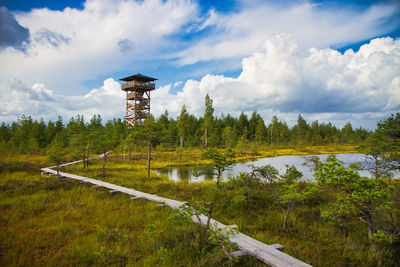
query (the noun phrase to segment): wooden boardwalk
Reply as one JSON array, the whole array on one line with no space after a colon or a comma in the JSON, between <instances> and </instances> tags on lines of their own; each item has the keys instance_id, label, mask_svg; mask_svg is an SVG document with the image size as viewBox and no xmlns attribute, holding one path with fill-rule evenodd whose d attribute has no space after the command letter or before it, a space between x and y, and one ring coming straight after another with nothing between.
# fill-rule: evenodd
<instances>
[{"instance_id":1,"label":"wooden boardwalk","mask_svg":"<svg viewBox=\"0 0 400 267\"><path fill-rule=\"evenodd\" d=\"M228 231L236 226L225 225L211 218L209 224L217 229L222 229L221 232L227 235L230 241L236 243L238 248L244 253L234 253L243 255L248 254L271 266L283 267L290 266L303 266L301 267L311 266L297 259L278 250L279 245L267 245L244 234L239 232L236 232L232 234L227 234ZM60 176L81 181L82 182L91 184L109 189L111 193L119 192L134 196L134 198L141 198L160 203L176 210L188 209L187 202L183 202L154 195L102 181L63 172L59 172ZM191 217L194 222L205 227L207 226L208 217L202 214L198 215L194 215ZM41 168L42 174L46 174L57 175L57 171L52 169L57 166ZM60 165L60 167L74 164L82 162L81 160ZM103 156L95 157L96 158L104 157Z\"/></svg>"}]
</instances>

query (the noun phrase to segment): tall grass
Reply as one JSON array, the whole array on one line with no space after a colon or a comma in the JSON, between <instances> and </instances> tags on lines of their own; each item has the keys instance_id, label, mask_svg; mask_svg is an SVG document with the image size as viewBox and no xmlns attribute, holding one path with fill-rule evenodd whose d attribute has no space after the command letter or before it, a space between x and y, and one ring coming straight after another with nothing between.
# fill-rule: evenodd
<instances>
[{"instance_id":1,"label":"tall grass","mask_svg":"<svg viewBox=\"0 0 400 267\"><path fill-rule=\"evenodd\" d=\"M41 176L34 163L39 159L34 158L3 161L0 177L0 266L92 265L165 266L218 266L231 264L220 248L208 241L206 232L198 226L183 219L179 213L165 207L157 207L157 203L141 200L130 200L129 196L120 193L110 194L108 190L66 179L58 181L56 177ZM320 209L332 200L332 192L323 192L298 207L292 212L287 230L281 228L286 209L278 203L279 186L264 184L251 193L249 203L227 182L220 191L216 187L215 182L209 181L193 184L183 182L175 183L152 172L150 180L146 178L145 163L144 159L122 160L121 155L110 156L106 169L106 177L102 177L102 160L94 161L87 170L80 165L69 166L62 171L74 173L170 198L185 201L214 203L213 218L225 224L236 224L241 232L268 244L279 243L285 246L285 252L315 266L395 266L400 262L398 250L392 246L377 248L372 246L361 224L353 223L347 236L339 230L321 220ZM252 256L241 257L239 264L245 266L263 265ZM156 160L160 166L181 163L160 155ZM399 183L395 182L397 193L400 187ZM40 159L41 164L47 164L44 159ZM196 152L191 157L196 158Z\"/></svg>"},{"instance_id":2,"label":"tall grass","mask_svg":"<svg viewBox=\"0 0 400 267\"><path fill-rule=\"evenodd\" d=\"M203 229L196 225L185 221L173 209L156 207L157 203L141 200L130 200L128 195L120 194L111 195L107 190L86 185L75 181L63 179L59 181L54 177L41 177L39 173L29 172L14 172L1 174L0 193L0 266L92 265L169 266L219 265L228 263L220 248L209 243ZM141 184L152 191L172 186L169 182L159 183L163 179L153 178L152 186L147 186L148 182L139 178L134 184ZM255 259L248 257L243 263L259 264ZM131 175L145 176L145 172L141 170L136 172L132 170Z\"/></svg>"}]
</instances>

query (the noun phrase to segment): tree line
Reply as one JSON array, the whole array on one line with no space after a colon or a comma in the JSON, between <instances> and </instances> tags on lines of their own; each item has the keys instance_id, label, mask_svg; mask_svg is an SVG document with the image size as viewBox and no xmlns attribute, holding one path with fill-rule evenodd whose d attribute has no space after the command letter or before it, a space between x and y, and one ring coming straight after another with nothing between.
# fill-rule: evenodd
<instances>
[{"instance_id":1,"label":"tree line","mask_svg":"<svg viewBox=\"0 0 400 267\"><path fill-rule=\"evenodd\" d=\"M127 128L124 120L115 118L104 123L100 115L94 115L87 123L82 115L73 116L66 124L60 116L56 121L33 120L30 116L22 116L10 124L2 123L0 127L0 151L5 151L24 154L29 153L38 153L46 151L51 145L68 150L74 155L79 155L85 153L102 153L104 149L111 149L136 146L151 137L152 147L167 149L198 147L213 147L228 148L257 146L265 144L277 146L288 146L343 144L360 144L372 133L364 128L354 129L349 122L341 129L330 123L323 123L316 121L309 123L299 113L296 125L290 127L275 115L267 126L258 111L254 111L249 118L243 111L238 118L226 115L215 116L211 98L207 95L205 99L205 111L203 116L197 117L189 113L184 104L179 115L176 119L170 117L167 110L157 118L151 117L147 119L147 124L132 128ZM148 135L151 128L152 135Z\"/></svg>"}]
</instances>

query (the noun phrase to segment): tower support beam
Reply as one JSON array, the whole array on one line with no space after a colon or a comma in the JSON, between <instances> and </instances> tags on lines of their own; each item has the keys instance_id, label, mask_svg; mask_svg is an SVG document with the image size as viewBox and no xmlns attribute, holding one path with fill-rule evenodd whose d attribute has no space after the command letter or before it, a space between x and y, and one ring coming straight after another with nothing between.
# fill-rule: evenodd
<instances>
[{"instance_id":1,"label":"tower support beam","mask_svg":"<svg viewBox=\"0 0 400 267\"><path fill-rule=\"evenodd\" d=\"M120 88L126 92L126 123L127 127L132 127L137 124L141 124L150 114L150 92L155 89L155 85L154 81L158 79L148 77L140 74L136 74L125 78L119 79L126 82Z\"/></svg>"}]
</instances>

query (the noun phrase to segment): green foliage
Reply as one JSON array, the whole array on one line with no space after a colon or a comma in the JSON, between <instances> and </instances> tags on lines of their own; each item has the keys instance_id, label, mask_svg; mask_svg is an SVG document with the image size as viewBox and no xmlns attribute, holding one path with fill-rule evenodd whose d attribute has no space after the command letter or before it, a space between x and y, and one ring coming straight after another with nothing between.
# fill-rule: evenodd
<instances>
[{"instance_id":1,"label":"green foliage","mask_svg":"<svg viewBox=\"0 0 400 267\"><path fill-rule=\"evenodd\" d=\"M389 152L393 153L392 155L392 159L398 161L399 152L400 144L400 112L399 112L395 114L391 114L391 116L378 123L378 129L382 131L384 136L385 136L386 141L390 146Z\"/></svg>"},{"instance_id":2,"label":"green foliage","mask_svg":"<svg viewBox=\"0 0 400 267\"><path fill-rule=\"evenodd\" d=\"M214 109L212 105L213 101L209 96L208 93L205 98L205 104L204 123L204 147L207 147L208 145L208 141L209 135L212 129L214 119L213 115Z\"/></svg>"},{"instance_id":3,"label":"green foliage","mask_svg":"<svg viewBox=\"0 0 400 267\"><path fill-rule=\"evenodd\" d=\"M233 148L235 143L236 143L236 134L234 130L229 126L228 126L224 128L222 134L222 140L226 141L225 142L225 147L232 148Z\"/></svg>"},{"instance_id":4,"label":"green foliage","mask_svg":"<svg viewBox=\"0 0 400 267\"><path fill-rule=\"evenodd\" d=\"M98 260L101 264L102 265L106 266L114 263L117 261L118 261L118 257L119 255L114 250L105 248L106 247L100 247L100 249L93 252L93 254Z\"/></svg>"},{"instance_id":5,"label":"green foliage","mask_svg":"<svg viewBox=\"0 0 400 267\"><path fill-rule=\"evenodd\" d=\"M216 148L207 148L202 154L203 159L208 159L212 161L209 165L209 167L211 167L217 172L215 173L217 180L217 187L220 187L220 181L223 171L225 171L226 167L232 164L233 163L233 159L235 156L235 152L231 149L227 149L225 153L225 154L220 153Z\"/></svg>"},{"instance_id":6,"label":"green foliage","mask_svg":"<svg viewBox=\"0 0 400 267\"><path fill-rule=\"evenodd\" d=\"M390 235L386 234L379 230L377 230L373 235L373 240L378 243L381 244L392 244L393 240L393 237Z\"/></svg>"},{"instance_id":7,"label":"green foliage","mask_svg":"<svg viewBox=\"0 0 400 267\"><path fill-rule=\"evenodd\" d=\"M286 170L285 174L281 177L284 182L288 183L292 183L296 181L300 180L303 175L304 174L297 170L297 168L293 165L286 165Z\"/></svg>"},{"instance_id":8,"label":"green foliage","mask_svg":"<svg viewBox=\"0 0 400 267\"><path fill-rule=\"evenodd\" d=\"M363 128L353 129L349 123L341 130L329 123L325 124L316 121L309 125L300 114L297 124L291 128L284 122L280 122L275 115L269 125L265 125L265 121L256 111L252 112L250 120L247 115L242 112L238 119L229 115L214 116L213 100L207 95L205 101L205 112L203 117L197 117L188 113L185 104L177 119L170 118L167 110L157 119L153 118L157 139L153 142L153 147L158 147L168 150L174 150L177 146L184 147L221 147L230 148L237 147L243 154L251 149L251 154L259 155L260 144L283 145L291 144L296 146L311 145L342 144L360 144L370 133ZM65 126L60 116L56 122L50 121L46 124L43 120L34 120L29 116L22 116L10 125L2 123L0 127L0 149L8 152L26 154L37 154L44 153L57 134L61 137L64 148L70 149L74 158L81 158L85 149L85 157L92 153L99 153L106 147L119 150L127 147L131 153L137 144L135 138L131 133L131 129L127 128L123 120L115 118L104 123L99 115L94 115L87 123L82 115L76 115ZM394 158L398 157L398 150L399 144L396 132L396 125L399 115L393 116L381 122L378 129L382 129L383 135L391 144L389 154ZM107 139L107 144L102 141Z\"/></svg>"},{"instance_id":9,"label":"green foliage","mask_svg":"<svg viewBox=\"0 0 400 267\"><path fill-rule=\"evenodd\" d=\"M374 234L378 231L393 236L398 236L397 229L393 228L392 216L394 209L390 192L395 188L382 178L372 179L360 176L354 169L347 169L339 161L333 160L324 163L320 163L320 169L315 172L316 179L320 185L326 185L331 187L336 190L337 194L336 201L325 210L322 217L332 217L331 221L341 225L343 227L345 221L349 221L352 218L356 218L365 224L368 229L368 235L370 239L374 240Z\"/></svg>"},{"instance_id":10,"label":"green foliage","mask_svg":"<svg viewBox=\"0 0 400 267\"><path fill-rule=\"evenodd\" d=\"M269 164L268 165L260 166L258 166L250 165L251 169L252 169L250 177L252 178L256 177L264 180L270 183L272 183L277 180L279 179L279 172L276 168Z\"/></svg>"},{"instance_id":11,"label":"green foliage","mask_svg":"<svg viewBox=\"0 0 400 267\"><path fill-rule=\"evenodd\" d=\"M294 166L290 166L286 165L286 174L282 175L281 192L279 199L280 203L284 205L287 209L282 228L286 229L288 219L291 212L293 208L297 205L302 203L310 197L311 195L316 193L318 189L314 183L302 183L297 181L304 175Z\"/></svg>"},{"instance_id":12,"label":"green foliage","mask_svg":"<svg viewBox=\"0 0 400 267\"><path fill-rule=\"evenodd\" d=\"M301 203L303 202L313 194L317 192L318 189L315 184L311 183L284 183L281 185L282 191L282 193L279 199L282 204L287 205L293 205L293 203Z\"/></svg>"},{"instance_id":13,"label":"green foliage","mask_svg":"<svg viewBox=\"0 0 400 267\"><path fill-rule=\"evenodd\" d=\"M247 206L249 205L250 199L255 191L256 189L260 187L262 182L260 178L255 174L255 171L253 171L252 174L240 173L240 175L236 177L229 178L228 186L234 188L245 201ZM236 202L238 201L236 198Z\"/></svg>"},{"instance_id":14,"label":"green foliage","mask_svg":"<svg viewBox=\"0 0 400 267\"><path fill-rule=\"evenodd\" d=\"M65 153L63 149L62 142L58 135L57 135L50 145L47 151L47 156L49 160L53 163L57 165L59 165L65 161L64 154L65 156Z\"/></svg>"},{"instance_id":15,"label":"green foliage","mask_svg":"<svg viewBox=\"0 0 400 267\"><path fill-rule=\"evenodd\" d=\"M256 142L261 143L265 141L267 132L267 129L264 123L264 120L260 117L257 121L257 123L255 131L255 138Z\"/></svg>"},{"instance_id":16,"label":"green foliage","mask_svg":"<svg viewBox=\"0 0 400 267\"><path fill-rule=\"evenodd\" d=\"M84 132L80 132L75 134L71 137L70 145L72 150L71 153L71 154L74 159L81 159L85 160L86 156L86 151L88 147L87 139L85 134Z\"/></svg>"},{"instance_id":17,"label":"green foliage","mask_svg":"<svg viewBox=\"0 0 400 267\"><path fill-rule=\"evenodd\" d=\"M207 227L206 225L207 238L210 243L221 247L225 255L229 260L231 262L238 262L238 258L231 255L236 248L236 244L231 242L229 239L230 235L237 233L236 230L228 226L223 229L208 225L212 215L213 202L205 203L197 202L192 199L192 201L180 207L180 218L187 223L191 221L193 216L197 217L197 220L200 221L200 215L207 214L208 220ZM176 216L173 218L177 218Z\"/></svg>"},{"instance_id":18,"label":"green foliage","mask_svg":"<svg viewBox=\"0 0 400 267\"><path fill-rule=\"evenodd\" d=\"M143 126L142 134L143 136L146 140L150 140L152 142L156 142L158 141L160 129L159 126L152 115L150 115L144 122L142 126Z\"/></svg>"},{"instance_id":19,"label":"green foliage","mask_svg":"<svg viewBox=\"0 0 400 267\"><path fill-rule=\"evenodd\" d=\"M114 119L103 123L98 114L87 122L79 114L64 125L62 119L48 123L23 116L16 122L0 125L0 150L7 154L1 161L0 200L0 261L3 266L30 265L153 265L178 266L209 265L220 266L227 263L226 251L231 252L230 245L226 243L226 236L214 236L212 245L202 230L183 218L181 214L154 208L154 204L140 200L131 202L122 195L111 196L105 191L63 180L58 182L38 175L38 163L43 166L62 163L66 152L79 158L112 149L116 151L115 157L110 157L107 177L101 177L102 162L94 162L90 170L77 167L68 167L71 172L184 201L193 198L192 206L204 213L208 212L206 207L199 203L214 203L213 217L225 223L235 223L247 234L267 243L283 242L289 253L313 265L324 266L334 262L342 266L351 265L358 266L395 265L399 260L396 245L398 241L400 193L398 181L379 178L390 177L380 165L382 161L399 161L399 113L392 115L378 124L378 129L372 134L364 129L355 129L349 124L341 129L316 121L309 124L300 115L297 124L291 128L274 117L265 132L260 114L253 112L250 120L243 112L239 118L212 115L212 126L207 130L208 144L214 151L205 150L203 158L210 161L217 178L232 163L234 155L231 149L224 153L214 147L238 147L245 158L253 149L252 154L265 153L259 146L291 145L359 143L365 140L361 150L372 156L376 155L377 179L368 179L355 173L356 166L350 166L353 170L345 168L334 159L314 167L320 173L318 186L298 181L300 174L289 166L281 181L277 184L278 173L267 167L255 167L253 173L239 175L218 190L208 182L198 185L180 183L174 184L158 177L145 180L144 161L137 156L134 164L123 162L121 152L125 141L139 147L150 137L153 146L168 151L163 154L158 150L153 154L163 165L192 164L200 160L201 151L190 148L204 145L205 117L198 118L185 112L177 119L169 118L167 111L158 119L151 118L133 131L126 128L123 119ZM176 147L180 145L181 135L185 162L171 159ZM245 267L260 264L252 257L242 257L239 263ZM333 225L342 229L346 236L338 235ZM283 216L286 222L284 234L280 226ZM371 251L369 240L380 245ZM25 158L32 158L32 162L24 163ZM326 219L330 224L322 223L321 218ZM289 216L291 227L286 227ZM31 154L27 156L12 153Z\"/></svg>"},{"instance_id":20,"label":"green foliage","mask_svg":"<svg viewBox=\"0 0 400 267\"><path fill-rule=\"evenodd\" d=\"M183 105L181 111L181 112L178 118L177 125L177 126L179 137L180 142L179 140L180 147L183 147L185 138L187 137L189 130L189 115L187 112L186 107L187 106Z\"/></svg>"},{"instance_id":21,"label":"green foliage","mask_svg":"<svg viewBox=\"0 0 400 267\"><path fill-rule=\"evenodd\" d=\"M232 254L237 248L236 247L236 243L232 243L229 238L229 235L232 235L238 232L234 229L229 227L229 226L224 229L221 228L211 227L207 230L208 236L209 241L213 244L220 246L223 250L225 254L228 258L230 262L237 262L239 261L238 257L233 257Z\"/></svg>"},{"instance_id":22,"label":"green foliage","mask_svg":"<svg viewBox=\"0 0 400 267\"><path fill-rule=\"evenodd\" d=\"M365 163L366 168L370 171L371 175L376 178L391 178L391 172L394 167L392 160L390 156L389 151L391 150L389 142L386 139L384 135L382 130L377 129L375 132L368 136L365 140L357 149L362 153L367 154L367 160Z\"/></svg>"},{"instance_id":23,"label":"green foliage","mask_svg":"<svg viewBox=\"0 0 400 267\"><path fill-rule=\"evenodd\" d=\"M364 153L372 160L372 164L366 161L366 166L372 175L376 178L380 177L383 178L391 178L392 170L400 168L400 122L400 113L397 113L378 123L378 127L375 132L368 136L358 148L360 152Z\"/></svg>"},{"instance_id":24,"label":"green foliage","mask_svg":"<svg viewBox=\"0 0 400 267\"><path fill-rule=\"evenodd\" d=\"M41 177L37 162L44 166L50 165L46 157L39 155L19 156L1 159L0 194L0 266L50 266L54 265L137 266L225 266L231 264L222 247L211 243L205 230L182 216L180 212L173 211L168 208L156 208L156 203L140 199L131 201L127 195L121 194L110 195L107 190L65 179L58 181L52 177ZM237 224L241 232L267 244L279 243L285 246L285 252L313 266L328 266L333 264L339 266L395 266L399 261L396 239L386 234L390 227L381 230L384 236L376 231L374 239L379 245L372 248L364 227L354 215L344 217L347 237L320 218L326 209L337 202L338 188L320 184L320 190L295 205L290 213L286 229L282 231L282 223L288 208L280 200L285 183L279 182L267 183L259 179L249 181L249 205L244 205L243 192L229 182L218 191L211 182L189 184L185 183L173 183L162 177L146 179L145 162L138 160L136 164L122 160L121 154L114 153L109 156L107 177L101 178L102 159L94 161L89 170L75 165L65 167L67 172L86 176L172 199L190 201L207 215L208 207L200 203L214 202L212 218L226 224ZM400 182L392 179L392 207L400 206ZM241 266L264 266L255 257L242 256L237 264ZM386 212L379 211L380 217L374 217L379 225L390 218ZM397 209L393 209L394 224L397 228L400 215ZM168 158L159 157L159 161L166 161L170 164L180 164ZM304 190L304 182L298 182L299 187L297 192ZM235 202L239 195L242 201Z\"/></svg>"},{"instance_id":25,"label":"green foliage","mask_svg":"<svg viewBox=\"0 0 400 267\"><path fill-rule=\"evenodd\" d=\"M320 158L318 156L314 155L310 156L307 156L306 155L305 160L302 164L303 166L307 166L313 171L315 171L319 169L318 165L319 165Z\"/></svg>"},{"instance_id":26,"label":"green foliage","mask_svg":"<svg viewBox=\"0 0 400 267\"><path fill-rule=\"evenodd\" d=\"M259 155L259 145L255 142L251 142L250 145L251 151L251 155L255 156Z\"/></svg>"},{"instance_id":27,"label":"green foliage","mask_svg":"<svg viewBox=\"0 0 400 267\"><path fill-rule=\"evenodd\" d=\"M310 127L303 117L302 117L300 113L298 116L297 125L294 126L295 132L294 132L296 140L301 144L303 144L306 139L307 133L308 132Z\"/></svg>"},{"instance_id":28,"label":"green foliage","mask_svg":"<svg viewBox=\"0 0 400 267\"><path fill-rule=\"evenodd\" d=\"M177 130L176 121L172 119L169 118L169 115L167 110L158 118L157 123L159 126L160 131L159 136L160 145L163 149L172 150L175 146L175 141L177 134Z\"/></svg>"}]
</instances>

